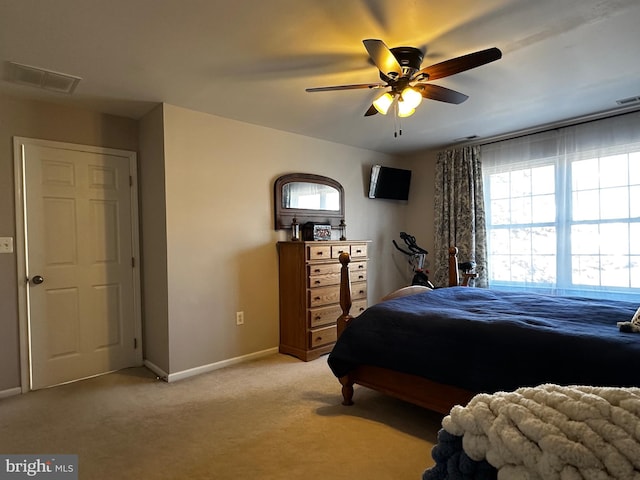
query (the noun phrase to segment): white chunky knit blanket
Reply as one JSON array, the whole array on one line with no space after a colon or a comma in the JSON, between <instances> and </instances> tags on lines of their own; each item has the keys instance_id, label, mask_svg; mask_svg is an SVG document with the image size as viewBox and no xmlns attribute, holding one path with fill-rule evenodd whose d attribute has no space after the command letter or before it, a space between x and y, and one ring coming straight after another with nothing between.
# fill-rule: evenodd
<instances>
[{"instance_id":1,"label":"white chunky knit blanket","mask_svg":"<svg viewBox=\"0 0 640 480\"><path fill-rule=\"evenodd\" d=\"M583 479L640 479L640 388L617 388L582 386L562 386L547 384L536 387L522 388L515 391L476 395L465 407L455 406L442 422L443 428L453 435L463 436L463 449L472 460L485 460L498 469L498 480L524 479L564 480Z\"/></svg>"}]
</instances>

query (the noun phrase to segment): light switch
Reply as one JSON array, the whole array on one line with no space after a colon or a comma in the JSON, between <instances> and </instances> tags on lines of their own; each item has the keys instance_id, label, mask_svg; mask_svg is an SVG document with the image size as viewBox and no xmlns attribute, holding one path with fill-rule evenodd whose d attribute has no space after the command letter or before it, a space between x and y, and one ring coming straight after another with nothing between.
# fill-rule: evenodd
<instances>
[{"instance_id":1,"label":"light switch","mask_svg":"<svg viewBox=\"0 0 640 480\"><path fill-rule=\"evenodd\" d=\"M13 237L0 237L0 253L12 253L13 251Z\"/></svg>"}]
</instances>

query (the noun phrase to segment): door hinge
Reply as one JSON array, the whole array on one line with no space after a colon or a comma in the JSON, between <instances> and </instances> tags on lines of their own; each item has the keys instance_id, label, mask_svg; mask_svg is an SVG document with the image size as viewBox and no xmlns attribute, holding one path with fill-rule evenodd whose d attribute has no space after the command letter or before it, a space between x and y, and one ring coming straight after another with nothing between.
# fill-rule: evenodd
<instances>
[{"instance_id":1,"label":"door hinge","mask_svg":"<svg viewBox=\"0 0 640 480\"><path fill-rule=\"evenodd\" d=\"M129 184L131 188L133 185L133 178L130 174L129 179Z\"/></svg>"},{"instance_id":2,"label":"door hinge","mask_svg":"<svg viewBox=\"0 0 640 480\"><path fill-rule=\"evenodd\" d=\"M131 260L131 264L132 268L135 268L135 257L132 257Z\"/></svg>"},{"instance_id":3,"label":"door hinge","mask_svg":"<svg viewBox=\"0 0 640 480\"><path fill-rule=\"evenodd\" d=\"M132 339L134 340L134 349L137 349L137 338Z\"/></svg>"}]
</instances>

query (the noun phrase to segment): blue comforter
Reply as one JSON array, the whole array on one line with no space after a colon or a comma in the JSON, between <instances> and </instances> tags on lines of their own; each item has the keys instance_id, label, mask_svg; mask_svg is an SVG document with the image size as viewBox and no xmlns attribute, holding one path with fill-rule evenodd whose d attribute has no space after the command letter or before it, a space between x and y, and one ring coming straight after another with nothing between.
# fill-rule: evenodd
<instances>
[{"instance_id":1,"label":"blue comforter","mask_svg":"<svg viewBox=\"0 0 640 480\"><path fill-rule=\"evenodd\" d=\"M639 305L629 302L492 291L494 290L454 286L388 301L372 306L355 319L339 338L327 361L336 377L342 377L359 364L373 365L416 375L476 392L492 392L545 383L611 386L640 386L640 334L620 332L615 322L630 321Z\"/></svg>"}]
</instances>

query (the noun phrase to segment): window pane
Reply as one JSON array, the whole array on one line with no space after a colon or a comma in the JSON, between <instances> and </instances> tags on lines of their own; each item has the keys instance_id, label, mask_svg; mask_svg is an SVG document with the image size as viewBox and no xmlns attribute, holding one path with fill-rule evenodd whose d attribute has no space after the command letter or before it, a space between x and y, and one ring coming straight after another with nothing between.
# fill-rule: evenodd
<instances>
[{"instance_id":1,"label":"window pane","mask_svg":"<svg viewBox=\"0 0 640 480\"><path fill-rule=\"evenodd\" d=\"M635 255L640 255L640 223L632 223L629 225L630 247L630 254Z\"/></svg>"},{"instance_id":2,"label":"window pane","mask_svg":"<svg viewBox=\"0 0 640 480\"><path fill-rule=\"evenodd\" d=\"M489 240L490 254L495 255L507 253L510 251L510 246L509 229L493 229L489 231Z\"/></svg>"},{"instance_id":3,"label":"window pane","mask_svg":"<svg viewBox=\"0 0 640 480\"><path fill-rule=\"evenodd\" d=\"M630 209L629 216L631 218L640 218L640 186L632 186L629 190L629 194L630 196L629 201L629 205Z\"/></svg>"},{"instance_id":4,"label":"window pane","mask_svg":"<svg viewBox=\"0 0 640 480\"><path fill-rule=\"evenodd\" d=\"M550 195L532 196L532 223L539 223L554 222L556 214L555 196L552 194Z\"/></svg>"},{"instance_id":5,"label":"window pane","mask_svg":"<svg viewBox=\"0 0 640 480\"><path fill-rule=\"evenodd\" d=\"M574 255L572 258L572 276L573 284L582 285L588 285L597 286L600 282L600 267L599 256Z\"/></svg>"},{"instance_id":6,"label":"window pane","mask_svg":"<svg viewBox=\"0 0 640 480\"><path fill-rule=\"evenodd\" d=\"M536 168L532 170L532 194L538 195L543 194L553 194L555 191L555 167L552 165Z\"/></svg>"},{"instance_id":7,"label":"window pane","mask_svg":"<svg viewBox=\"0 0 640 480\"><path fill-rule=\"evenodd\" d=\"M555 227L540 227L536 228L532 228L531 232L532 238L532 253L535 255L551 254L555 255L557 244Z\"/></svg>"},{"instance_id":8,"label":"window pane","mask_svg":"<svg viewBox=\"0 0 640 480\"><path fill-rule=\"evenodd\" d=\"M511 206L511 223L520 224L526 224L531 223L531 197L516 197L512 199Z\"/></svg>"},{"instance_id":9,"label":"window pane","mask_svg":"<svg viewBox=\"0 0 640 480\"><path fill-rule=\"evenodd\" d=\"M601 167L600 172L600 187L602 188L620 186L628 184L628 175L627 154L618 155L599 158Z\"/></svg>"},{"instance_id":10,"label":"window pane","mask_svg":"<svg viewBox=\"0 0 640 480\"><path fill-rule=\"evenodd\" d=\"M629 249L628 224L624 223L624 224L617 223L615 224L604 224L600 225L600 252L602 255L609 254L621 254L628 255Z\"/></svg>"},{"instance_id":11,"label":"window pane","mask_svg":"<svg viewBox=\"0 0 640 480\"><path fill-rule=\"evenodd\" d=\"M489 275L490 281L511 281L511 276L510 267L511 263L509 255L493 255L491 263L489 269Z\"/></svg>"},{"instance_id":12,"label":"window pane","mask_svg":"<svg viewBox=\"0 0 640 480\"><path fill-rule=\"evenodd\" d=\"M573 215L572 217L574 221L599 219L599 190L589 190L587 191L573 192Z\"/></svg>"},{"instance_id":13,"label":"window pane","mask_svg":"<svg viewBox=\"0 0 640 480\"><path fill-rule=\"evenodd\" d=\"M533 259L533 264L532 281L538 283L549 283L553 284L556 283L556 255L545 255L543 256L535 256Z\"/></svg>"},{"instance_id":14,"label":"window pane","mask_svg":"<svg viewBox=\"0 0 640 480\"><path fill-rule=\"evenodd\" d=\"M510 188L510 184L509 180L510 176L508 172L506 173L490 175L490 191L492 199L501 199L509 197Z\"/></svg>"},{"instance_id":15,"label":"window pane","mask_svg":"<svg viewBox=\"0 0 640 480\"><path fill-rule=\"evenodd\" d=\"M615 255L606 255L601 257L601 286L624 287L629 287L628 256Z\"/></svg>"},{"instance_id":16,"label":"window pane","mask_svg":"<svg viewBox=\"0 0 640 480\"><path fill-rule=\"evenodd\" d=\"M531 275L531 257L527 255L513 255L511 258L511 281L522 282L529 282Z\"/></svg>"},{"instance_id":17,"label":"window pane","mask_svg":"<svg viewBox=\"0 0 640 480\"><path fill-rule=\"evenodd\" d=\"M634 152L629 154L629 185L636 185L640 184L640 152Z\"/></svg>"},{"instance_id":18,"label":"window pane","mask_svg":"<svg viewBox=\"0 0 640 480\"><path fill-rule=\"evenodd\" d=\"M531 195L531 172L530 168L525 170L516 170L515 172L511 172L511 193L510 191L512 197L520 197L524 195Z\"/></svg>"},{"instance_id":19,"label":"window pane","mask_svg":"<svg viewBox=\"0 0 640 480\"><path fill-rule=\"evenodd\" d=\"M640 256L630 256L630 288L640 288Z\"/></svg>"},{"instance_id":20,"label":"window pane","mask_svg":"<svg viewBox=\"0 0 640 480\"><path fill-rule=\"evenodd\" d=\"M573 162L571 166L572 182L572 188L574 191L598 188L599 184L598 177L599 173L598 158L578 161Z\"/></svg>"},{"instance_id":21,"label":"window pane","mask_svg":"<svg viewBox=\"0 0 640 480\"><path fill-rule=\"evenodd\" d=\"M490 222L494 225L509 225L511 216L510 209L510 202L507 198L506 200L492 200L491 203Z\"/></svg>"},{"instance_id":22,"label":"window pane","mask_svg":"<svg viewBox=\"0 0 640 480\"><path fill-rule=\"evenodd\" d=\"M511 172L511 186L510 193L512 197L516 197L531 194L531 172L530 168L525 170L520 170Z\"/></svg>"},{"instance_id":23,"label":"window pane","mask_svg":"<svg viewBox=\"0 0 640 480\"><path fill-rule=\"evenodd\" d=\"M571 238L572 252L575 254L585 254L590 255L595 254L599 254L600 237L599 230L599 225L595 224L588 224L584 225L573 225L571 231Z\"/></svg>"},{"instance_id":24,"label":"window pane","mask_svg":"<svg viewBox=\"0 0 640 480\"><path fill-rule=\"evenodd\" d=\"M531 251L531 234L530 230L526 228L520 229L512 229L510 237L511 243L511 254L529 254Z\"/></svg>"},{"instance_id":25,"label":"window pane","mask_svg":"<svg viewBox=\"0 0 640 480\"><path fill-rule=\"evenodd\" d=\"M605 219L628 218L629 214L629 194L627 186L620 188L608 188L600 191L600 218Z\"/></svg>"}]
</instances>

